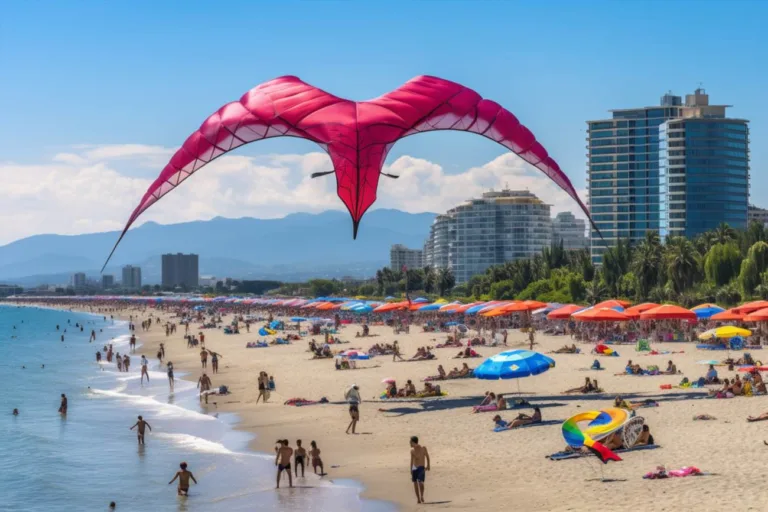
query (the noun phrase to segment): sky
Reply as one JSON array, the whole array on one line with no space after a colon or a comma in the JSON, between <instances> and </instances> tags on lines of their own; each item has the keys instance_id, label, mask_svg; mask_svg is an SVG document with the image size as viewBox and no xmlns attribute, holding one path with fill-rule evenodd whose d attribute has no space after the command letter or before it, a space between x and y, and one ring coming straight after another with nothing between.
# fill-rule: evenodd
<instances>
[{"instance_id":1,"label":"sky","mask_svg":"<svg viewBox=\"0 0 768 512\"><path fill-rule=\"evenodd\" d=\"M324 2L177 1L73 2L5 2L0 26L0 244L39 233L72 234L119 229L175 149L214 111L262 82L288 73L338 96L359 100L376 97L419 75L434 75L464 84L507 108L527 126L566 172L584 200L586 189L586 120L606 118L610 109L654 105L667 90L683 96L703 84L713 103L734 105L730 115L751 120L751 201L767 207L766 186L768 106L763 98L768 82L768 38L763 37L768 2L731 0L605 1L525 1ZM207 166L146 212L140 219L168 223L224 216L278 217L292 212L343 209L332 176L310 180L311 172L331 170L330 159L308 140L278 139L249 144ZM576 204L542 175L491 141L471 134L438 132L410 137L394 145L385 165L400 179L380 181L378 207L439 212L492 188L529 189L551 204L554 212L579 210Z\"/></svg>"}]
</instances>

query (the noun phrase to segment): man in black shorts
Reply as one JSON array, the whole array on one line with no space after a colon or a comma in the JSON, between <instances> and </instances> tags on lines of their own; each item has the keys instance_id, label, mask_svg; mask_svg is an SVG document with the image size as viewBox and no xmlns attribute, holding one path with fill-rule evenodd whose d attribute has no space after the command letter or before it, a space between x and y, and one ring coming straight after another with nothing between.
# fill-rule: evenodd
<instances>
[{"instance_id":1,"label":"man in black shorts","mask_svg":"<svg viewBox=\"0 0 768 512\"><path fill-rule=\"evenodd\" d=\"M419 444L418 437L414 436L410 440L411 451L410 454L411 476L417 498L417 503L421 504L424 503L424 486L426 471L430 471L430 459L427 449Z\"/></svg>"},{"instance_id":2,"label":"man in black shorts","mask_svg":"<svg viewBox=\"0 0 768 512\"><path fill-rule=\"evenodd\" d=\"M279 447L276 447L276 456L275 465L278 467L276 481L277 487L279 490L281 474L284 470L287 472L289 480L289 487L292 487L292 480L293 476L291 472L291 458L293 454L293 449L289 447L289 443L288 440L279 440Z\"/></svg>"}]
</instances>

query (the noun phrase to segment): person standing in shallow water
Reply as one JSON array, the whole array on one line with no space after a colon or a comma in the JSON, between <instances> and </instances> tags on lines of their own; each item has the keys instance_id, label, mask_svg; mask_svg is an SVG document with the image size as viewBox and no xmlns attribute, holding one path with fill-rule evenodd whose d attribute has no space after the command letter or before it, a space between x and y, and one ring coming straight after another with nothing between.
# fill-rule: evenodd
<instances>
[{"instance_id":1,"label":"person standing in shallow water","mask_svg":"<svg viewBox=\"0 0 768 512\"><path fill-rule=\"evenodd\" d=\"M151 431L152 429L148 422L143 419L141 415L139 415L138 420L134 426L130 427L130 431L138 427L137 433L138 439L138 445L144 445L145 430L147 427Z\"/></svg>"},{"instance_id":2,"label":"person standing in shallow water","mask_svg":"<svg viewBox=\"0 0 768 512\"><path fill-rule=\"evenodd\" d=\"M58 411L61 415L65 415L67 414L68 404L68 400L65 394L61 393L61 398L60 407Z\"/></svg>"},{"instance_id":3,"label":"person standing in shallow water","mask_svg":"<svg viewBox=\"0 0 768 512\"><path fill-rule=\"evenodd\" d=\"M180 464L180 469L169 483L169 486L178 479L179 481L177 492L178 496L188 496L188 493L190 485L189 483L190 479L196 484L198 483L191 472L187 470L187 465L185 461Z\"/></svg>"},{"instance_id":4,"label":"person standing in shallow water","mask_svg":"<svg viewBox=\"0 0 768 512\"><path fill-rule=\"evenodd\" d=\"M169 382L170 391L173 392L174 390L174 374L173 363L169 361L167 364L167 374Z\"/></svg>"}]
</instances>

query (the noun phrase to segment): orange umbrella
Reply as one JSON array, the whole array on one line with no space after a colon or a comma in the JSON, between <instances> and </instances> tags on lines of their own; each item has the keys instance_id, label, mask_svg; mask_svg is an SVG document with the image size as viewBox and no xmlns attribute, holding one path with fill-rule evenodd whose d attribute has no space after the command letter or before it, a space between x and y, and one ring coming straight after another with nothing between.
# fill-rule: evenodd
<instances>
[{"instance_id":1,"label":"orange umbrella","mask_svg":"<svg viewBox=\"0 0 768 512\"><path fill-rule=\"evenodd\" d=\"M599 303L594 306L594 308L611 308L620 307L625 308L631 305L631 303L627 301L616 299L608 300Z\"/></svg>"},{"instance_id":2,"label":"orange umbrella","mask_svg":"<svg viewBox=\"0 0 768 512\"><path fill-rule=\"evenodd\" d=\"M751 322L768 321L768 308L764 308L753 312L744 317L743 321L747 322Z\"/></svg>"},{"instance_id":3,"label":"orange umbrella","mask_svg":"<svg viewBox=\"0 0 768 512\"><path fill-rule=\"evenodd\" d=\"M487 312L482 314L483 317L493 317L500 316L508 314L509 313L502 308L498 308L496 309L492 309Z\"/></svg>"},{"instance_id":4,"label":"orange umbrella","mask_svg":"<svg viewBox=\"0 0 768 512\"><path fill-rule=\"evenodd\" d=\"M629 321L631 318L623 313L610 308L595 308L573 315L573 318L580 321Z\"/></svg>"},{"instance_id":5,"label":"orange umbrella","mask_svg":"<svg viewBox=\"0 0 768 512\"><path fill-rule=\"evenodd\" d=\"M545 303L533 300L527 300L519 302L514 302L505 306L498 308L505 313L521 312L526 311L530 311L542 308L548 305Z\"/></svg>"},{"instance_id":6,"label":"orange umbrella","mask_svg":"<svg viewBox=\"0 0 768 512\"><path fill-rule=\"evenodd\" d=\"M694 312L676 305L666 304L646 311L640 314L640 320L658 320L669 319L692 320L697 320L697 316Z\"/></svg>"},{"instance_id":7,"label":"orange umbrella","mask_svg":"<svg viewBox=\"0 0 768 512\"><path fill-rule=\"evenodd\" d=\"M742 320L744 315L737 312L733 308L728 310L724 311L711 316L709 320L722 321L731 321Z\"/></svg>"},{"instance_id":8,"label":"orange umbrella","mask_svg":"<svg viewBox=\"0 0 768 512\"><path fill-rule=\"evenodd\" d=\"M768 301L761 300L746 303L736 308L732 308L734 312L744 315L761 309L768 308Z\"/></svg>"},{"instance_id":9,"label":"orange umbrella","mask_svg":"<svg viewBox=\"0 0 768 512\"><path fill-rule=\"evenodd\" d=\"M382 305L373 310L377 313L392 311L402 309L406 309L408 306L408 301L403 301L405 302L401 302L387 303Z\"/></svg>"},{"instance_id":10,"label":"orange umbrella","mask_svg":"<svg viewBox=\"0 0 768 512\"><path fill-rule=\"evenodd\" d=\"M461 314L466 312L469 309L476 306L483 304L482 302L474 302L469 304L461 305L452 311L455 313Z\"/></svg>"},{"instance_id":11,"label":"orange umbrella","mask_svg":"<svg viewBox=\"0 0 768 512\"><path fill-rule=\"evenodd\" d=\"M551 320L562 319L568 319L575 313L585 308L579 305L569 304L557 309L550 312L546 317Z\"/></svg>"},{"instance_id":12,"label":"orange umbrella","mask_svg":"<svg viewBox=\"0 0 768 512\"><path fill-rule=\"evenodd\" d=\"M644 303L633 306L626 309L624 313L630 316L637 316L642 313L649 310L660 306L660 304L653 303L647 302L649 303Z\"/></svg>"}]
</instances>

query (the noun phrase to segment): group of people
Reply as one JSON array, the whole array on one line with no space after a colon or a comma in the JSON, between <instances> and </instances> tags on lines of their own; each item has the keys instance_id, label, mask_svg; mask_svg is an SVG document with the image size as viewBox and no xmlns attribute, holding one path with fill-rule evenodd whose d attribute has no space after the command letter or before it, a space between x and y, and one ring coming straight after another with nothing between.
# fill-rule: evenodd
<instances>
[{"instance_id":1,"label":"group of people","mask_svg":"<svg viewBox=\"0 0 768 512\"><path fill-rule=\"evenodd\" d=\"M267 372L260 371L258 379L258 394L256 402L257 403L261 400L266 403L270 397L270 394L276 390L276 385L273 377L268 375Z\"/></svg>"},{"instance_id":2,"label":"group of people","mask_svg":"<svg viewBox=\"0 0 768 512\"><path fill-rule=\"evenodd\" d=\"M297 446L295 450L290 446L290 442L287 439L277 440L275 464L277 467L276 488L280 489L280 484L282 473L286 471L289 482L289 487L293 487L293 476L291 472L291 464L293 461L295 475L297 479L299 476L299 468L301 468L301 477L304 477L305 464L311 462L314 473L318 475L318 467L320 471L319 476L325 476L322 460L320 456L320 450L314 440L310 442L310 448L309 452L303 447L301 439L296 441Z\"/></svg>"}]
</instances>

